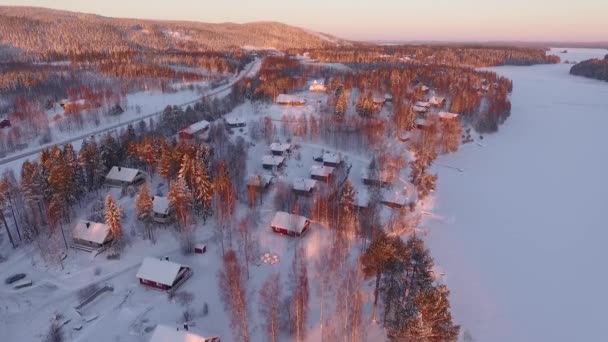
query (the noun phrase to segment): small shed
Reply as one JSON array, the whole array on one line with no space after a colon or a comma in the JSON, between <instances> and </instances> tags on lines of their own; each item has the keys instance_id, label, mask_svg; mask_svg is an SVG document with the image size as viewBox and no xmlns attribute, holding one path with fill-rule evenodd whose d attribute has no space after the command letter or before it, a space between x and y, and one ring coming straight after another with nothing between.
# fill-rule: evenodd
<instances>
[{"instance_id":1,"label":"small shed","mask_svg":"<svg viewBox=\"0 0 608 342\"><path fill-rule=\"evenodd\" d=\"M170 216L170 204L168 198L159 196L153 196L153 221L160 223L166 223Z\"/></svg>"},{"instance_id":2,"label":"small shed","mask_svg":"<svg viewBox=\"0 0 608 342\"><path fill-rule=\"evenodd\" d=\"M220 342L220 337L204 337L190 332L186 330L182 330L159 324L156 327L149 341L150 342Z\"/></svg>"},{"instance_id":3,"label":"small shed","mask_svg":"<svg viewBox=\"0 0 608 342\"><path fill-rule=\"evenodd\" d=\"M337 167L342 163L342 159L340 154L333 152L329 152L325 151L323 155L322 160L324 165L327 166L333 167Z\"/></svg>"},{"instance_id":4,"label":"small shed","mask_svg":"<svg viewBox=\"0 0 608 342\"><path fill-rule=\"evenodd\" d=\"M313 165L310 172L311 174L311 178L317 180L325 182L327 182L330 180L335 168L333 167L322 165Z\"/></svg>"},{"instance_id":5,"label":"small shed","mask_svg":"<svg viewBox=\"0 0 608 342\"><path fill-rule=\"evenodd\" d=\"M432 105L428 102L422 101L418 101L416 102L415 102L414 106L421 107L425 107L423 108L429 109L431 106Z\"/></svg>"},{"instance_id":6,"label":"small shed","mask_svg":"<svg viewBox=\"0 0 608 342\"><path fill-rule=\"evenodd\" d=\"M292 189L296 194L301 195L311 195L313 192L316 186L317 181L313 179L295 178L292 184Z\"/></svg>"},{"instance_id":7,"label":"small shed","mask_svg":"<svg viewBox=\"0 0 608 342\"><path fill-rule=\"evenodd\" d=\"M423 118L419 118L415 120L415 124L418 129L422 130L426 129L430 127L430 123L425 119Z\"/></svg>"},{"instance_id":8,"label":"small shed","mask_svg":"<svg viewBox=\"0 0 608 342\"><path fill-rule=\"evenodd\" d=\"M207 247L206 245L201 243L196 243L194 247L194 253L197 254L205 254L207 251Z\"/></svg>"},{"instance_id":9,"label":"small shed","mask_svg":"<svg viewBox=\"0 0 608 342\"><path fill-rule=\"evenodd\" d=\"M285 158L281 156L271 155L266 155L262 157L262 164L265 169L272 169L276 167L278 168L284 165Z\"/></svg>"},{"instance_id":10,"label":"small shed","mask_svg":"<svg viewBox=\"0 0 608 342\"><path fill-rule=\"evenodd\" d=\"M192 271L190 267L182 265L169 261L168 258L163 259L148 257L143 260L143 261L136 275L139 280L140 284L152 288L164 291L172 291L176 289L192 275Z\"/></svg>"},{"instance_id":11,"label":"small shed","mask_svg":"<svg viewBox=\"0 0 608 342\"><path fill-rule=\"evenodd\" d=\"M117 166L114 166L105 177L106 182L107 186L122 187L133 185L137 185L142 184L145 180L145 173L139 170L135 169Z\"/></svg>"},{"instance_id":12,"label":"small shed","mask_svg":"<svg viewBox=\"0 0 608 342\"><path fill-rule=\"evenodd\" d=\"M279 211L275 213L275 215L270 225L273 231L277 233L284 234L290 236L296 236L298 237L304 235L310 226L310 220L305 217L284 212Z\"/></svg>"},{"instance_id":13,"label":"small shed","mask_svg":"<svg viewBox=\"0 0 608 342\"><path fill-rule=\"evenodd\" d=\"M292 146L290 143L281 143L275 142L270 144L270 148L273 155L281 156L287 154L291 152Z\"/></svg>"},{"instance_id":14,"label":"small shed","mask_svg":"<svg viewBox=\"0 0 608 342\"><path fill-rule=\"evenodd\" d=\"M306 100L298 96L285 94L279 94L276 99L276 103L280 105L297 106L302 106L306 104Z\"/></svg>"},{"instance_id":15,"label":"small shed","mask_svg":"<svg viewBox=\"0 0 608 342\"><path fill-rule=\"evenodd\" d=\"M246 122L244 118L239 116L227 116L223 118L226 124L226 125L232 128L242 127L246 126Z\"/></svg>"},{"instance_id":16,"label":"small shed","mask_svg":"<svg viewBox=\"0 0 608 342\"><path fill-rule=\"evenodd\" d=\"M76 225L72 231L72 241L71 246L74 248L91 252L107 246L112 241L109 226L103 223L81 220Z\"/></svg>"},{"instance_id":17,"label":"small shed","mask_svg":"<svg viewBox=\"0 0 608 342\"><path fill-rule=\"evenodd\" d=\"M210 124L207 120L202 120L191 125L179 131L178 134L179 138L183 140L190 140L194 139L198 137L204 137L204 135L209 128Z\"/></svg>"},{"instance_id":18,"label":"small shed","mask_svg":"<svg viewBox=\"0 0 608 342\"><path fill-rule=\"evenodd\" d=\"M0 129L6 128L10 128L11 127L11 123L9 119L4 119L0 120Z\"/></svg>"},{"instance_id":19,"label":"small shed","mask_svg":"<svg viewBox=\"0 0 608 342\"><path fill-rule=\"evenodd\" d=\"M438 118L439 116L440 120L453 120L458 118L459 116L458 114L454 113L441 111L441 112L438 113Z\"/></svg>"},{"instance_id":20,"label":"small shed","mask_svg":"<svg viewBox=\"0 0 608 342\"><path fill-rule=\"evenodd\" d=\"M428 109L427 107L423 107L414 105L412 108L414 111L414 112L419 113L425 113L429 110Z\"/></svg>"}]
</instances>

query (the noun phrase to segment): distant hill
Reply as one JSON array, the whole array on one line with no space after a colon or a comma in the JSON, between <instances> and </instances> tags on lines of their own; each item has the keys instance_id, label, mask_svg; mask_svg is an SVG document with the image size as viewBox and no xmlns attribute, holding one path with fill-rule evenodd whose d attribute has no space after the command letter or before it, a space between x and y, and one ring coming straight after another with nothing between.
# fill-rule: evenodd
<instances>
[{"instance_id":1,"label":"distant hill","mask_svg":"<svg viewBox=\"0 0 608 342\"><path fill-rule=\"evenodd\" d=\"M346 41L327 35L275 22L258 22L242 24L226 23L217 24L194 22L128 19L112 18L96 15L32 7L0 6L0 51L16 48L29 55L76 55L84 53L110 53L134 51L168 51L173 50L193 52L198 51L219 51L246 46L252 47L284 49L293 48L317 48L346 43Z\"/></svg>"},{"instance_id":2,"label":"distant hill","mask_svg":"<svg viewBox=\"0 0 608 342\"><path fill-rule=\"evenodd\" d=\"M570 71L571 74L606 81L608 81L608 55L606 55L604 59L592 59L583 61L573 66Z\"/></svg>"}]
</instances>

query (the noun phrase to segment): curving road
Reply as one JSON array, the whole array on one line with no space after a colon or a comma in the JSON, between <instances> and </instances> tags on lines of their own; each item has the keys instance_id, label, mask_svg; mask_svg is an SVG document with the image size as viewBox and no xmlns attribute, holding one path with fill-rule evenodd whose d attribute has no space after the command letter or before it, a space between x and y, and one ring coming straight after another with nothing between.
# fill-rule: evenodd
<instances>
[{"instance_id":1,"label":"curving road","mask_svg":"<svg viewBox=\"0 0 608 342\"><path fill-rule=\"evenodd\" d=\"M40 153L43 150L55 145L63 145L77 141L82 140L91 136L100 134L150 118L161 114L165 109L147 114L109 126L61 141L49 143L23 153L1 159L0 160L0 166L8 163ZM250 74L253 69L261 60L257 59L254 62L250 63L249 67L244 71L237 78L225 85L221 86L202 96L193 100L177 105L179 107L185 107L195 103L204 98L214 96L228 89L237 82Z\"/></svg>"}]
</instances>

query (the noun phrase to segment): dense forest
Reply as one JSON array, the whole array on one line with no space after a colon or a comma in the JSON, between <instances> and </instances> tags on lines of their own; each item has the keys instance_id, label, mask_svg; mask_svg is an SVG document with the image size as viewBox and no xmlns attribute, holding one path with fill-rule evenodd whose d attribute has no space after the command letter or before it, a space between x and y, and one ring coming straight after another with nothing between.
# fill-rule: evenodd
<instances>
[{"instance_id":1,"label":"dense forest","mask_svg":"<svg viewBox=\"0 0 608 342\"><path fill-rule=\"evenodd\" d=\"M524 65L557 63L561 60L558 56L546 55L545 50L536 48L512 47L472 46L461 46L407 45L384 46L372 45L359 45L348 48L335 49L331 48L321 48L309 50L310 57L323 62L337 62L349 64L370 63L397 60L427 64L438 64L452 66L464 66L477 67L507 65Z\"/></svg>"},{"instance_id":2,"label":"dense forest","mask_svg":"<svg viewBox=\"0 0 608 342\"><path fill-rule=\"evenodd\" d=\"M604 59L594 59L583 61L573 66L570 71L571 74L606 81L608 81L608 53Z\"/></svg>"}]
</instances>

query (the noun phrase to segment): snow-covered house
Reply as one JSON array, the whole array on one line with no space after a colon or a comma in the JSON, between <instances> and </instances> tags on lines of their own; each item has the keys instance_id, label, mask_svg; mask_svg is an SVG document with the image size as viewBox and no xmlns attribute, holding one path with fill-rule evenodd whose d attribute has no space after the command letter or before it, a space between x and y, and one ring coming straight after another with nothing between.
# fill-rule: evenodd
<instances>
[{"instance_id":1,"label":"snow-covered house","mask_svg":"<svg viewBox=\"0 0 608 342\"><path fill-rule=\"evenodd\" d=\"M313 156L313 160L317 161L318 162L322 162L324 165L333 167L337 167L341 164L342 160L341 155L337 153L328 151L320 151L317 155Z\"/></svg>"},{"instance_id":2,"label":"snow-covered house","mask_svg":"<svg viewBox=\"0 0 608 342\"><path fill-rule=\"evenodd\" d=\"M314 92L324 92L327 90L324 84L316 81L316 79L310 87L309 86L309 91Z\"/></svg>"},{"instance_id":3,"label":"snow-covered house","mask_svg":"<svg viewBox=\"0 0 608 342\"><path fill-rule=\"evenodd\" d=\"M446 101L445 97L433 96L429 99L428 103L436 107L442 107L444 106Z\"/></svg>"},{"instance_id":4,"label":"snow-covered house","mask_svg":"<svg viewBox=\"0 0 608 342\"><path fill-rule=\"evenodd\" d=\"M170 216L170 204L168 198L159 196L153 196L153 221L160 223L166 223Z\"/></svg>"},{"instance_id":5,"label":"snow-covered house","mask_svg":"<svg viewBox=\"0 0 608 342\"><path fill-rule=\"evenodd\" d=\"M186 281L192 274L192 271L190 267L175 263L168 260L168 258L164 259L150 257L146 257L143 261L136 275L141 285L165 291L173 291Z\"/></svg>"},{"instance_id":6,"label":"snow-covered house","mask_svg":"<svg viewBox=\"0 0 608 342\"><path fill-rule=\"evenodd\" d=\"M260 191L263 191L269 188L271 184L274 177L269 175L253 175L248 178L247 183L247 187L253 189Z\"/></svg>"},{"instance_id":7,"label":"snow-covered house","mask_svg":"<svg viewBox=\"0 0 608 342\"><path fill-rule=\"evenodd\" d=\"M415 102L414 106L421 107L425 107L423 108L429 109L431 106L432 105L428 102L422 101L418 101L416 102Z\"/></svg>"},{"instance_id":8,"label":"snow-covered house","mask_svg":"<svg viewBox=\"0 0 608 342\"><path fill-rule=\"evenodd\" d=\"M384 102L387 103L392 102L393 98L392 95L388 94L385 94L384 97Z\"/></svg>"},{"instance_id":9,"label":"snow-covered house","mask_svg":"<svg viewBox=\"0 0 608 342\"><path fill-rule=\"evenodd\" d=\"M82 250L88 251L90 252L107 246L112 241L109 226L103 223L93 222L81 220L76 225L72 231L72 240L71 247Z\"/></svg>"},{"instance_id":10,"label":"snow-covered house","mask_svg":"<svg viewBox=\"0 0 608 342\"><path fill-rule=\"evenodd\" d=\"M109 172L106 176L105 183L109 186L119 187L123 187L133 185L139 185L145 181L145 172L135 169L122 167L118 166L114 166Z\"/></svg>"},{"instance_id":11,"label":"snow-covered house","mask_svg":"<svg viewBox=\"0 0 608 342\"><path fill-rule=\"evenodd\" d=\"M419 89L423 92L427 92L431 89L429 87L423 84L421 85L420 85Z\"/></svg>"},{"instance_id":12,"label":"snow-covered house","mask_svg":"<svg viewBox=\"0 0 608 342\"><path fill-rule=\"evenodd\" d=\"M426 107L418 106L414 105L412 108L414 112L419 113L426 113L429 109Z\"/></svg>"},{"instance_id":13,"label":"snow-covered house","mask_svg":"<svg viewBox=\"0 0 608 342\"><path fill-rule=\"evenodd\" d=\"M317 180L325 182L327 182L330 180L335 168L333 167L322 165L313 165L311 168L310 175L311 173L311 178Z\"/></svg>"},{"instance_id":14,"label":"snow-covered house","mask_svg":"<svg viewBox=\"0 0 608 342\"><path fill-rule=\"evenodd\" d=\"M275 142L270 144L270 148L273 155L280 156L291 152L292 145L289 143L281 143Z\"/></svg>"},{"instance_id":15,"label":"snow-covered house","mask_svg":"<svg viewBox=\"0 0 608 342\"><path fill-rule=\"evenodd\" d=\"M156 327L149 341L150 342L220 342L220 337L203 337L190 332L185 330L182 330L159 324Z\"/></svg>"},{"instance_id":16,"label":"snow-covered house","mask_svg":"<svg viewBox=\"0 0 608 342\"><path fill-rule=\"evenodd\" d=\"M284 234L290 236L301 236L306 233L306 232L310 226L310 220L305 217L284 212L279 211L275 213L275 215L270 225L274 232Z\"/></svg>"},{"instance_id":17,"label":"snow-covered house","mask_svg":"<svg viewBox=\"0 0 608 342\"><path fill-rule=\"evenodd\" d=\"M441 112L438 113L438 117L442 120L451 120L456 119L460 116L458 114L454 113L441 111Z\"/></svg>"},{"instance_id":18,"label":"snow-covered house","mask_svg":"<svg viewBox=\"0 0 608 342\"><path fill-rule=\"evenodd\" d=\"M227 116L223 118L226 124L226 125L233 128L242 127L246 126L246 122L244 118L239 116Z\"/></svg>"},{"instance_id":19,"label":"snow-covered house","mask_svg":"<svg viewBox=\"0 0 608 342\"><path fill-rule=\"evenodd\" d=\"M262 164L265 169L272 169L276 167L278 168L284 165L285 158L281 156L270 155L266 155L262 157Z\"/></svg>"},{"instance_id":20,"label":"snow-covered house","mask_svg":"<svg viewBox=\"0 0 608 342\"><path fill-rule=\"evenodd\" d=\"M298 106L302 106L306 104L306 100L298 96L286 94L279 94L276 99L276 103L280 105Z\"/></svg>"},{"instance_id":21,"label":"snow-covered house","mask_svg":"<svg viewBox=\"0 0 608 342\"><path fill-rule=\"evenodd\" d=\"M292 189L296 194L303 195L311 195L314 190L316 186L316 180L310 179L299 178L295 178L293 181L292 185Z\"/></svg>"},{"instance_id":22,"label":"snow-covered house","mask_svg":"<svg viewBox=\"0 0 608 342\"><path fill-rule=\"evenodd\" d=\"M415 124L417 128L421 130L426 129L431 126L430 125L430 124L426 119L422 118L419 118L415 120Z\"/></svg>"},{"instance_id":23,"label":"snow-covered house","mask_svg":"<svg viewBox=\"0 0 608 342\"><path fill-rule=\"evenodd\" d=\"M210 124L207 120L202 120L191 125L179 131L178 135L180 139L189 140L197 138L203 138L209 128Z\"/></svg>"}]
</instances>

